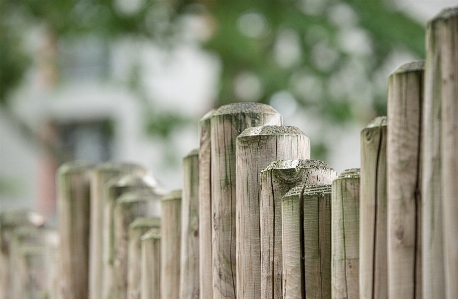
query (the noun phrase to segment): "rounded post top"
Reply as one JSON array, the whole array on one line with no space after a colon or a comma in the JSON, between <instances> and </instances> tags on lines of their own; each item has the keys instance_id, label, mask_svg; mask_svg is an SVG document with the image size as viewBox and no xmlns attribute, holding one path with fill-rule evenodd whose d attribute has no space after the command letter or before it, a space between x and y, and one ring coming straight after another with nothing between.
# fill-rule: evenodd
<instances>
[{"instance_id":1,"label":"rounded post top","mask_svg":"<svg viewBox=\"0 0 458 299\"><path fill-rule=\"evenodd\" d=\"M143 167L139 165L134 163L120 162L105 162L94 167L94 171L99 172L109 172L107 173L116 172L114 173L121 172L125 172L142 171L146 172L146 171Z\"/></svg>"},{"instance_id":2,"label":"rounded post top","mask_svg":"<svg viewBox=\"0 0 458 299\"><path fill-rule=\"evenodd\" d=\"M150 175L134 174L126 174L119 177L116 177L108 181L107 185L109 189L110 188L134 187L146 187L155 188L160 193L164 193L163 188L160 184L154 177Z\"/></svg>"},{"instance_id":3,"label":"rounded post top","mask_svg":"<svg viewBox=\"0 0 458 299\"><path fill-rule=\"evenodd\" d=\"M162 201L175 200L181 200L182 196L182 191L181 189L179 190L174 190L169 193L162 198Z\"/></svg>"},{"instance_id":4,"label":"rounded post top","mask_svg":"<svg viewBox=\"0 0 458 299\"><path fill-rule=\"evenodd\" d=\"M387 126L387 117L385 116L379 116L375 118L365 127L368 128L372 128L384 126Z\"/></svg>"},{"instance_id":5,"label":"rounded post top","mask_svg":"<svg viewBox=\"0 0 458 299\"><path fill-rule=\"evenodd\" d=\"M74 173L81 173L95 168L95 164L89 162L81 161L73 161L71 162L67 162L63 164L59 167L57 172L59 176L61 176Z\"/></svg>"},{"instance_id":6,"label":"rounded post top","mask_svg":"<svg viewBox=\"0 0 458 299\"><path fill-rule=\"evenodd\" d=\"M287 198L299 196L303 193L304 187L304 185L300 185L296 186L291 189L283 196L282 200L289 199Z\"/></svg>"},{"instance_id":7,"label":"rounded post top","mask_svg":"<svg viewBox=\"0 0 458 299\"><path fill-rule=\"evenodd\" d=\"M209 121L215 112L217 110L213 109L209 111L200 119L199 123L203 123L204 122Z\"/></svg>"},{"instance_id":8,"label":"rounded post top","mask_svg":"<svg viewBox=\"0 0 458 299\"><path fill-rule=\"evenodd\" d=\"M136 218L129 226L129 229L136 229L148 227L152 227L159 228L161 224L161 219L157 217L138 217L140 218Z\"/></svg>"},{"instance_id":9,"label":"rounded post top","mask_svg":"<svg viewBox=\"0 0 458 299\"><path fill-rule=\"evenodd\" d=\"M278 169L297 169L295 170L302 169L328 169L333 170L326 162L318 160L306 159L307 160L301 159L297 159L295 160L279 160L271 162L262 172Z\"/></svg>"},{"instance_id":10,"label":"rounded post top","mask_svg":"<svg viewBox=\"0 0 458 299\"><path fill-rule=\"evenodd\" d=\"M306 185L303 192L304 196L306 195L310 196L311 195L316 195L328 193L331 193L332 189L331 190L331 185Z\"/></svg>"},{"instance_id":11,"label":"rounded post top","mask_svg":"<svg viewBox=\"0 0 458 299\"><path fill-rule=\"evenodd\" d=\"M155 189L153 188L149 189L145 189L143 188L141 189L124 193L117 199L117 203L122 205L127 204L134 203L142 201L146 201L150 200L159 199L164 195L160 193L157 193Z\"/></svg>"},{"instance_id":12,"label":"rounded post top","mask_svg":"<svg viewBox=\"0 0 458 299\"><path fill-rule=\"evenodd\" d=\"M250 127L244 130L238 137L239 138L249 137L254 136L262 136L285 135L305 135L299 128L292 126L285 126L265 125L267 126L262 126Z\"/></svg>"},{"instance_id":13,"label":"rounded post top","mask_svg":"<svg viewBox=\"0 0 458 299\"><path fill-rule=\"evenodd\" d=\"M152 228L145 233L143 235L141 238L142 241L152 239L160 239L161 237L161 232L160 228Z\"/></svg>"},{"instance_id":14,"label":"rounded post top","mask_svg":"<svg viewBox=\"0 0 458 299\"><path fill-rule=\"evenodd\" d=\"M360 178L360 168L350 168L352 169L347 169L340 173L340 174L337 179L355 178Z\"/></svg>"},{"instance_id":15,"label":"rounded post top","mask_svg":"<svg viewBox=\"0 0 458 299\"><path fill-rule=\"evenodd\" d=\"M397 68L393 71L391 75L393 75L411 72L419 72L424 71L425 61L423 60L419 60L417 61L409 62L402 65Z\"/></svg>"},{"instance_id":16,"label":"rounded post top","mask_svg":"<svg viewBox=\"0 0 458 299\"><path fill-rule=\"evenodd\" d=\"M42 226L46 223L46 218L40 214L31 210L27 209L14 209L10 210L6 210L0 214L0 222L2 227L12 227L27 224L38 227Z\"/></svg>"},{"instance_id":17,"label":"rounded post top","mask_svg":"<svg viewBox=\"0 0 458 299\"><path fill-rule=\"evenodd\" d=\"M456 7L447 8L443 10L437 15L431 19L428 23L429 24L438 21L444 21L451 18L456 17L458 16L458 6L454 6Z\"/></svg>"},{"instance_id":18,"label":"rounded post top","mask_svg":"<svg viewBox=\"0 0 458 299\"><path fill-rule=\"evenodd\" d=\"M244 113L263 114L261 113L268 114L279 114L275 109L268 105L260 103L248 102L242 102L238 103L234 103L222 106L213 113L212 117L224 115L228 115Z\"/></svg>"},{"instance_id":19,"label":"rounded post top","mask_svg":"<svg viewBox=\"0 0 458 299\"><path fill-rule=\"evenodd\" d=\"M194 149L187 154L184 158L184 159L197 156L199 155L199 148L195 149Z\"/></svg>"}]
</instances>

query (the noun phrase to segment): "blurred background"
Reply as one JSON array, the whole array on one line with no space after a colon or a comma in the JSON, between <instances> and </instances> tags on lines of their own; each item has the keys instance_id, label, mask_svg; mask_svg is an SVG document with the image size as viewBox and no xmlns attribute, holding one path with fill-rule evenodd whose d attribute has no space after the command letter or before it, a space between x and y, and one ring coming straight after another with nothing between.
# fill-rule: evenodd
<instances>
[{"instance_id":1,"label":"blurred background","mask_svg":"<svg viewBox=\"0 0 458 299\"><path fill-rule=\"evenodd\" d=\"M208 110L233 102L248 101L270 104L283 115L285 124L297 126L311 139L312 158L324 160L339 172L347 168L359 167L359 132L375 116L386 114L387 76L400 64L424 57L425 24L445 7L455 5L454 1L446 0L425 1L403 0L274 0L190 1L168 0L86 0L68 1L0 0L0 210L12 207L32 207L50 218L55 214L55 173L60 164L70 160L135 162L145 166L168 190L182 188L181 158L198 146L197 123Z\"/></svg>"}]
</instances>

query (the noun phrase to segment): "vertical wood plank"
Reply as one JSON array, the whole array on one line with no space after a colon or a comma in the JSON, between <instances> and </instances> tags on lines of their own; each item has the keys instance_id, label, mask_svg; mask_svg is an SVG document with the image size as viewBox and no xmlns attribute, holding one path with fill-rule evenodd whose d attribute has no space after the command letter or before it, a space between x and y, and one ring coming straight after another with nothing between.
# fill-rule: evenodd
<instances>
[{"instance_id":1,"label":"vertical wood plank","mask_svg":"<svg viewBox=\"0 0 458 299\"><path fill-rule=\"evenodd\" d=\"M386 156L387 122L386 117L376 117L361 133L361 180L360 203L360 298L364 299L367 298L373 299L384 298L388 298L387 255L387 198L386 181L387 177L386 168Z\"/></svg>"},{"instance_id":2,"label":"vertical wood plank","mask_svg":"<svg viewBox=\"0 0 458 299\"><path fill-rule=\"evenodd\" d=\"M332 182L332 199L331 212L332 216L331 227L332 236L331 243L332 256L331 267L332 299L345 298L359 299L359 232L360 228L359 224L360 182L360 169L347 169L341 173L337 179Z\"/></svg>"},{"instance_id":3,"label":"vertical wood plank","mask_svg":"<svg viewBox=\"0 0 458 299\"><path fill-rule=\"evenodd\" d=\"M160 299L160 289L161 249L161 230L157 228L152 228L142 236L141 246L142 254L141 288L141 299Z\"/></svg>"},{"instance_id":4,"label":"vertical wood plank","mask_svg":"<svg viewBox=\"0 0 458 299\"><path fill-rule=\"evenodd\" d=\"M182 190L176 190L171 192L162 199L162 213L161 236L161 274L160 272L161 282L160 290L162 299L179 299L180 268L180 257L181 239L181 214L182 194Z\"/></svg>"},{"instance_id":5,"label":"vertical wood plank","mask_svg":"<svg viewBox=\"0 0 458 299\"><path fill-rule=\"evenodd\" d=\"M282 116L268 105L253 103L236 103L220 107L211 117L211 145L212 201L212 215L213 227L212 236L213 298L235 298L236 294L236 189L236 178L235 159L236 137L244 130L249 127L265 125L282 125Z\"/></svg>"},{"instance_id":6,"label":"vertical wood plank","mask_svg":"<svg viewBox=\"0 0 458 299\"><path fill-rule=\"evenodd\" d=\"M388 282L390 298L422 298L421 236L421 157L421 111L423 103L423 79L424 61L418 61L405 64L398 68L390 75L388 83L388 125L389 129L387 135L387 171L388 175L387 179L388 225Z\"/></svg>"},{"instance_id":7,"label":"vertical wood plank","mask_svg":"<svg viewBox=\"0 0 458 299\"><path fill-rule=\"evenodd\" d=\"M180 275L180 298L194 299L198 299L200 294L199 289L200 285L199 278L199 149L190 152L183 160L183 184L181 220L182 222L181 234Z\"/></svg>"},{"instance_id":8,"label":"vertical wood plank","mask_svg":"<svg viewBox=\"0 0 458 299\"><path fill-rule=\"evenodd\" d=\"M298 128L289 126L263 126L247 128L237 137L236 144L236 244L236 256L237 298L261 298L261 247L260 224L260 172L273 161L284 159L308 159L310 155L310 140Z\"/></svg>"},{"instance_id":9,"label":"vertical wood plank","mask_svg":"<svg viewBox=\"0 0 458 299\"><path fill-rule=\"evenodd\" d=\"M317 160L281 160L270 163L268 167L261 172L260 178L261 184L260 197L261 213L260 218L261 240L261 298L266 298L277 299L282 298L282 220L281 201L283 196L292 188L302 184L309 185L315 184L320 185L331 184L336 177L336 172L324 162Z\"/></svg>"}]
</instances>

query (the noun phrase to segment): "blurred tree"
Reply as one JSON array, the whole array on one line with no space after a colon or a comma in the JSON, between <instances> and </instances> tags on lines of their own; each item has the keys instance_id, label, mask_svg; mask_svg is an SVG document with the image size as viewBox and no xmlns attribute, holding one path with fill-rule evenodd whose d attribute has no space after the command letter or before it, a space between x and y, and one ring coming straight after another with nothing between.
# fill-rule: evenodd
<instances>
[{"instance_id":1,"label":"blurred tree","mask_svg":"<svg viewBox=\"0 0 458 299\"><path fill-rule=\"evenodd\" d=\"M385 114L386 87L384 78L379 77L380 71L396 51L408 52L417 57L424 57L424 27L396 9L390 0L255 0L251 1L239 0L226 1L210 0L189 1L167 0L85 0L33 1L0 0L0 104L7 109L10 99L9 94L20 81L28 67L33 61L32 56L23 45L28 29L38 25L45 25L50 35L58 39L90 34L109 42L128 35L142 39L153 39L165 46L172 46L180 41L180 34L187 29L183 20L191 18L205 24L195 35L206 49L219 55L222 65L219 93L215 106L238 101L256 101L280 105L293 104L303 108L311 109L327 121L341 123L354 119L367 121L377 114ZM159 136L168 136L171 127L152 119L147 126L148 131ZM168 112L160 112L161 117L176 125L186 125L185 117ZM131 85L144 98L141 85L137 82ZM325 151L323 144L318 144L318 150Z\"/></svg>"}]
</instances>

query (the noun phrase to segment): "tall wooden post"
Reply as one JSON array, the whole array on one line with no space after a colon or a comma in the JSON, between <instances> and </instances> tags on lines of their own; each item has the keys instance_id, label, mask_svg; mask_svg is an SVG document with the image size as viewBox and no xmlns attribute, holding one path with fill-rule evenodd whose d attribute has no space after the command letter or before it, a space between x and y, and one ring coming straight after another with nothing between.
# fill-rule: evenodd
<instances>
[{"instance_id":1,"label":"tall wooden post","mask_svg":"<svg viewBox=\"0 0 458 299\"><path fill-rule=\"evenodd\" d=\"M359 219L360 187L360 169L348 169L341 173L337 179L332 182L332 199L331 212L332 216L331 227L331 232L332 236L331 243L332 256L331 265L331 270L332 298L336 299L343 298L350 298L355 299L359 298L359 236L360 224Z\"/></svg>"},{"instance_id":2,"label":"tall wooden post","mask_svg":"<svg viewBox=\"0 0 458 299\"><path fill-rule=\"evenodd\" d=\"M129 226L138 218L151 216L152 202L159 199L158 194L152 189L145 188L140 190L127 192L121 195L116 201L113 216L114 231L113 240L113 271L111 272L114 291L114 296L111 298L130 298L128 295L128 256L129 234Z\"/></svg>"},{"instance_id":3,"label":"tall wooden post","mask_svg":"<svg viewBox=\"0 0 458 299\"><path fill-rule=\"evenodd\" d=\"M141 299L160 299L160 281L161 257L161 239L160 228L152 228L142 236L142 243L141 247L142 253L141 257L142 261L141 280Z\"/></svg>"},{"instance_id":4,"label":"tall wooden post","mask_svg":"<svg viewBox=\"0 0 458 299\"><path fill-rule=\"evenodd\" d=\"M181 253L180 288L180 298L199 299L199 221L199 150L192 150L183 160L183 184L181 220L182 221L181 236Z\"/></svg>"},{"instance_id":5,"label":"tall wooden post","mask_svg":"<svg viewBox=\"0 0 458 299\"><path fill-rule=\"evenodd\" d=\"M441 118L441 88L442 84L441 71L441 49L440 34L441 22L439 18L429 22L426 31L426 54L424 76L424 102L422 114L422 175L422 231L423 235L422 254L423 282L422 280L424 298L445 298L444 258L442 212L442 172L441 133L442 129Z\"/></svg>"},{"instance_id":6,"label":"tall wooden post","mask_svg":"<svg viewBox=\"0 0 458 299\"><path fill-rule=\"evenodd\" d=\"M128 174L135 174L142 175L146 173L146 170L140 166L133 164L105 163L94 168L91 175L91 204L90 208L91 212L90 233L89 274L89 299L101 299L104 290L103 267L103 243L104 203L108 195L106 185L113 178Z\"/></svg>"},{"instance_id":7,"label":"tall wooden post","mask_svg":"<svg viewBox=\"0 0 458 299\"><path fill-rule=\"evenodd\" d=\"M337 175L335 171L324 162L316 160L281 160L270 163L268 167L261 172L260 179L261 183L260 198L261 211L260 220L261 244L261 298L268 298L275 299L282 298L282 220L281 201L283 196L292 188L301 185L330 185Z\"/></svg>"},{"instance_id":8,"label":"tall wooden post","mask_svg":"<svg viewBox=\"0 0 458 299\"><path fill-rule=\"evenodd\" d=\"M199 135L200 139L199 154L199 266L200 290L201 298L213 298L212 267L212 232L211 187L211 140L210 119L214 112L214 109L205 115L199 122Z\"/></svg>"},{"instance_id":9,"label":"tall wooden post","mask_svg":"<svg viewBox=\"0 0 458 299\"><path fill-rule=\"evenodd\" d=\"M387 178L386 165L387 117L376 117L361 133L361 182L360 205L360 298L365 299L371 299L388 298L387 255L387 197L386 182Z\"/></svg>"},{"instance_id":10,"label":"tall wooden post","mask_svg":"<svg viewBox=\"0 0 458 299\"><path fill-rule=\"evenodd\" d=\"M287 126L264 126L247 128L237 137L236 146L236 235L237 242L236 249L237 257L236 261L237 291L237 298L261 298L261 247L260 224L260 182L259 178L261 171L273 161L291 159L308 159L310 155L310 140L298 128Z\"/></svg>"},{"instance_id":11,"label":"tall wooden post","mask_svg":"<svg viewBox=\"0 0 458 299\"><path fill-rule=\"evenodd\" d=\"M12 276L10 265L10 243L15 230L20 227L39 227L43 226L45 222L45 218L39 214L26 209L18 209L16 210L11 210L5 211L0 214L0 299L10 299L11 287L11 274Z\"/></svg>"},{"instance_id":12,"label":"tall wooden post","mask_svg":"<svg viewBox=\"0 0 458 299\"><path fill-rule=\"evenodd\" d=\"M387 157L387 171L388 175L387 179L388 225L387 229L388 233L388 276L389 298L422 298L422 291L421 282L422 278L421 237L421 163L421 115L423 103L423 77L424 61L419 61L402 65L390 75L388 83L388 122Z\"/></svg>"},{"instance_id":13,"label":"tall wooden post","mask_svg":"<svg viewBox=\"0 0 458 299\"><path fill-rule=\"evenodd\" d=\"M213 243L212 251L213 283L213 298L236 298L236 195L236 137L248 127L267 125L282 125L282 116L270 106L254 103L237 103L220 107L211 117L211 149L212 213L213 229L212 233Z\"/></svg>"},{"instance_id":14,"label":"tall wooden post","mask_svg":"<svg viewBox=\"0 0 458 299\"><path fill-rule=\"evenodd\" d=\"M161 236L161 271L160 275L161 279L161 284L160 288L161 294L161 298L174 299L179 299L180 268L180 250L181 246L180 242L181 238L181 214L182 194L182 190L176 190L171 192L162 199L162 213Z\"/></svg>"},{"instance_id":15,"label":"tall wooden post","mask_svg":"<svg viewBox=\"0 0 458 299\"><path fill-rule=\"evenodd\" d=\"M119 298L140 299L141 297L141 237L148 231L153 228L158 228L161 226L161 222L160 218L154 217L150 217L146 218L138 218L130 224L129 229L128 245L127 276L127 292L122 296L117 297Z\"/></svg>"},{"instance_id":16,"label":"tall wooden post","mask_svg":"<svg viewBox=\"0 0 458 299\"><path fill-rule=\"evenodd\" d=\"M59 291L62 298L77 299L87 299L89 292L89 243L90 221L90 172L94 166L90 164L73 162L62 165L58 170L57 177L57 197L59 232L60 237L59 256L60 261L59 278L62 286Z\"/></svg>"}]
</instances>

